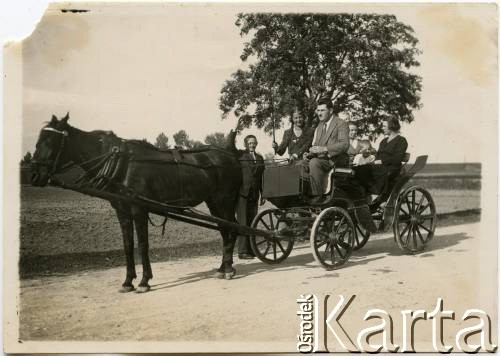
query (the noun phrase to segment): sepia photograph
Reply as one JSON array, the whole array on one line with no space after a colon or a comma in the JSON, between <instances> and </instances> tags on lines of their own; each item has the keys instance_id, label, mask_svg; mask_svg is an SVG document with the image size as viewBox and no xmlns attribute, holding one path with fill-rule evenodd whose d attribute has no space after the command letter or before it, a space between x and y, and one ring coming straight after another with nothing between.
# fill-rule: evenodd
<instances>
[{"instance_id":1,"label":"sepia photograph","mask_svg":"<svg viewBox=\"0 0 500 356\"><path fill-rule=\"evenodd\" d=\"M3 42L4 238L3 332L5 353L120 352L234 352L243 353L386 352L495 353L498 343L498 11L496 3L285 3L58 2L49 4L26 38Z\"/></svg>"}]
</instances>

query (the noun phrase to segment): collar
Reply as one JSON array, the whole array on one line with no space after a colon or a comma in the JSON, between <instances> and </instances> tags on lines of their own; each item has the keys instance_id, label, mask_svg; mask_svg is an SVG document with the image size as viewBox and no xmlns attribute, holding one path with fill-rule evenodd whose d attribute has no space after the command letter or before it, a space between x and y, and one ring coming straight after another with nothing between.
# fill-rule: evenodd
<instances>
[{"instance_id":1,"label":"collar","mask_svg":"<svg viewBox=\"0 0 500 356\"><path fill-rule=\"evenodd\" d=\"M331 123L333 120L332 121L333 117L333 116L331 117L327 120L323 122L320 122L320 124L325 124L327 128L328 128Z\"/></svg>"}]
</instances>

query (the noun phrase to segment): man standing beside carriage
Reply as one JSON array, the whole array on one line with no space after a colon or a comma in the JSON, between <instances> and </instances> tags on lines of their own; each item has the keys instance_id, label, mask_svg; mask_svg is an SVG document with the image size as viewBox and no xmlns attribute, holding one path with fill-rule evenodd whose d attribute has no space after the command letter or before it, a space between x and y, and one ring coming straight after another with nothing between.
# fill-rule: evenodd
<instances>
[{"instance_id":1,"label":"man standing beside carriage","mask_svg":"<svg viewBox=\"0 0 500 356\"><path fill-rule=\"evenodd\" d=\"M250 226L258 211L259 198L262 193L262 176L264 169L264 160L262 156L255 152L258 143L255 135L247 135L244 140L245 146L245 150L239 152L239 160L241 164L242 172L242 184L239 193L239 198L237 210L237 222L243 225ZM255 257L250 244L248 236L239 236L237 241L238 249L238 257L241 259L251 259ZM264 204L265 200L260 198L260 205Z\"/></svg>"}]
</instances>

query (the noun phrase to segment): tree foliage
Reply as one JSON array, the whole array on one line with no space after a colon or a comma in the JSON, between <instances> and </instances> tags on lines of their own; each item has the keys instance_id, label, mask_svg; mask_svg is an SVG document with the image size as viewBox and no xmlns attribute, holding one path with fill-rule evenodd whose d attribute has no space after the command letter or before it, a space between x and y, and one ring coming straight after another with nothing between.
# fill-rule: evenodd
<instances>
[{"instance_id":1,"label":"tree foliage","mask_svg":"<svg viewBox=\"0 0 500 356\"><path fill-rule=\"evenodd\" d=\"M216 132L206 136L204 141L206 145L211 145L220 147L224 147L226 144L227 138L225 134L220 132Z\"/></svg>"},{"instance_id":2,"label":"tree foliage","mask_svg":"<svg viewBox=\"0 0 500 356\"><path fill-rule=\"evenodd\" d=\"M180 130L172 135L176 146L187 149L198 148L196 147L204 146L202 145L204 144L199 141L189 139L189 137L185 130Z\"/></svg>"},{"instance_id":3,"label":"tree foliage","mask_svg":"<svg viewBox=\"0 0 500 356\"><path fill-rule=\"evenodd\" d=\"M383 118L393 115L406 122L414 121L413 110L420 108L421 78L409 71L420 64L415 59L420 52L417 47L418 41L411 27L399 21L393 15L355 14L255 14L238 14L236 24L240 29L240 34L248 40L244 45L241 61L248 62L247 70L237 70L222 88L219 105L225 118L232 112L240 119L242 127L248 127L253 123L269 132L273 126L278 127L296 103L301 106L310 124L314 118L316 103L319 98L326 96L331 98L337 111L343 111L351 120L363 120L364 124L372 123L379 128Z\"/></svg>"},{"instance_id":4,"label":"tree foliage","mask_svg":"<svg viewBox=\"0 0 500 356\"><path fill-rule=\"evenodd\" d=\"M158 148L162 150L170 149L169 148L169 140L167 136L162 132L156 137L155 146Z\"/></svg>"}]
</instances>

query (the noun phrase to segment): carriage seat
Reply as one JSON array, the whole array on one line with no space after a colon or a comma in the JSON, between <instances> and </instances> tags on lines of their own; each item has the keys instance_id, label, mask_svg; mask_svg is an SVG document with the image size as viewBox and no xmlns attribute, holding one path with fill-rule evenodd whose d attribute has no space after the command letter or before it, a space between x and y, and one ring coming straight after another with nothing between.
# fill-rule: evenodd
<instances>
[{"instance_id":1,"label":"carriage seat","mask_svg":"<svg viewBox=\"0 0 500 356\"><path fill-rule=\"evenodd\" d=\"M325 194L329 194L331 191L333 178L350 178L354 177L355 173L353 169L352 168L344 167L334 167L329 171L328 176L327 174L328 180L327 185L325 190Z\"/></svg>"},{"instance_id":2,"label":"carriage seat","mask_svg":"<svg viewBox=\"0 0 500 356\"><path fill-rule=\"evenodd\" d=\"M334 167L329 171L328 176L328 181L327 186L325 190L325 194L329 194L331 192L332 184L332 178L338 177L343 178L349 178L355 176L355 172L352 168L342 167ZM403 166L409 162L410 157L410 153L406 152L403 158L402 162ZM383 191L387 190L389 183L389 178L385 184Z\"/></svg>"}]
</instances>

